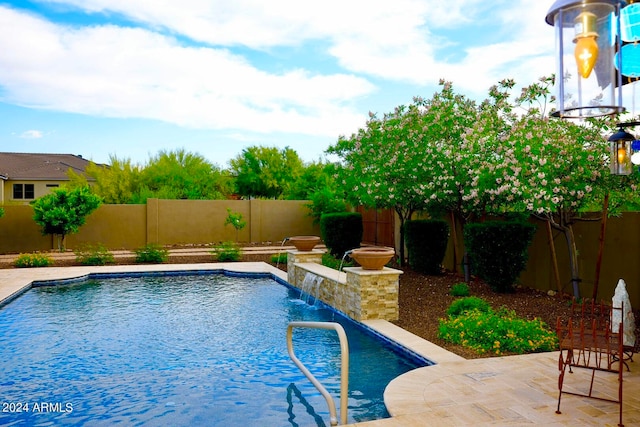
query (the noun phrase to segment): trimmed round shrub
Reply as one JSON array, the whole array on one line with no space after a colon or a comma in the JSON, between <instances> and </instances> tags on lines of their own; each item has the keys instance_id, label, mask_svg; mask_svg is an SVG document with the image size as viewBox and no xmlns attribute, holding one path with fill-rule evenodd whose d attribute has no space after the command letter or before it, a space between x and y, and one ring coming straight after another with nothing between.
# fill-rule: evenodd
<instances>
[{"instance_id":1,"label":"trimmed round shrub","mask_svg":"<svg viewBox=\"0 0 640 427\"><path fill-rule=\"evenodd\" d=\"M473 311L477 311L485 313L490 311L491 307L489 303L485 300L481 298L472 296L458 299L451 303L446 313L452 317L456 317L468 312Z\"/></svg>"},{"instance_id":2,"label":"trimmed round shrub","mask_svg":"<svg viewBox=\"0 0 640 427\"><path fill-rule=\"evenodd\" d=\"M408 252L408 262L412 269L419 272L427 274L437 274L441 273L441 263L444 258L448 242L449 234L449 227L446 221L440 220L411 220L405 222L404 226L405 240Z\"/></svg>"},{"instance_id":3,"label":"trimmed round shrub","mask_svg":"<svg viewBox=\"0 0 640 427\"><path fill-rule=\"evenodd\" d=\"M323 241L333 256L341 258L349 250L360 247L363 235L363 229L362 214L355 212L342 212L338 213L334 213L322 214L320 221L320 227Z\"/></svg>"},{"instance_id":4,"label":"trimmed round shrub","mask_svg":"<svg viewBox=\"0 0 640 427\"><path fill-rule=\"evenodd\" d=\"M482 223L470 223L465 226L464 235L465 245L470 257L472 272L487 282L494 291L504 293L513 291L513 285L526 265L528 257L528 249L536 231L536 227L532 224L523 222L489 221Z\"/></svg>"},{"instance_id":5,"label":"trimmed round shrub","mask_svg":"<svg viewBox=\"0 0 640 427\"><path fill-rule=\"evenodd\" d=\"M462 297L466 297L470 295L470 290L468 284L464 282L460 282L451 286L451 288L449 294L453 296Z\"/></svg>"}]
</instances>

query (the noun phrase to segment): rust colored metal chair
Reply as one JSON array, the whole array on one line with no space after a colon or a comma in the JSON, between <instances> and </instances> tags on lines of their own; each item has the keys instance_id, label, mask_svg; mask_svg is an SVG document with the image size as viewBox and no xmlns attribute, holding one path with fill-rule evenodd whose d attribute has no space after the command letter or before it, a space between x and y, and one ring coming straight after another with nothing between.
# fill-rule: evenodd
<instances>
[{"instance_id":1,"label":"rust colored metal chair","mask_svg":"<svg viewBox=\"0 0 640 427\"><path fill-rule=\"evenodd\" d=\"M575 300L572 304L572 316L563 322L559 317L557 323L557 332L560 345L558 385L559 389L558 404L556 413L561 414L560 407L562 395L567 394L585 397L619 404L619 421L618 426L623 426L622 417L623 386L624 349L623 344L623 326L622 321L616 331L611 330L611 322L613 310L619 310L623 313L622 307L616 307L592 301L584 301L578 305ZM618 374L618 394L617 399L608 398L595 395L593 388L596 371ZM587 393L568 391L563 389L567 367L569 372L573 374L573 368L579 368L591 370L591 379Z\"/></svg>"}]
</instances>

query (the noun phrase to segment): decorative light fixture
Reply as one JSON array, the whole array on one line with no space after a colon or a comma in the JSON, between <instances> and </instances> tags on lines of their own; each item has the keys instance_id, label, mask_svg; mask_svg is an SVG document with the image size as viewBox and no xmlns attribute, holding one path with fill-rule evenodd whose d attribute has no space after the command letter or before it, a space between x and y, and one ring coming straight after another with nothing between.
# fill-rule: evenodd
<instances>
[{"instance_id":1,"label":"decorative light fixture","mask_svg":"<svg viewBox=\"0 0 640 427\"><path fill-rule=\"evenodd\" d=\"M624 59L622 68L616 62L616 66L620 68L623 76L628 79L640 79L640 3L632 0L628 0L628 5L622 8L620 14L621 28L620 32L622 43L621 55Z\"/></svg>"},{"instance_id":2,"label":"decorative light fixture","mask_svg":"<svg viewBox=\"0 0 640 427\"><path fill-rule=\"evenodd\" d=\"M627 2L620 0L555 0L546 17L546 22L554 27L556 32L557 59L556 70L557 110L553 112L552 116L564 118L581 118L611 115L624 112L622 104L622 75L620 71L622 63L620 29L620 10Z\"/></svg>"},{"instance_id":3,"label":"decorative light fixture","mask_svg":"<svg viewBox=\"0 0 640 427\"><path fill-rule=\"evenodd\" d=\"M610 143L610 163L611 173L617 175L628 175L632 173L633 168L631 158L632 160L632 147L633 143L636 139L633 135L625 131L624 127L629 126L633 126L636 122L632 123L618 123L619 130L608 139Z\"/></svg>"}]
</instances>

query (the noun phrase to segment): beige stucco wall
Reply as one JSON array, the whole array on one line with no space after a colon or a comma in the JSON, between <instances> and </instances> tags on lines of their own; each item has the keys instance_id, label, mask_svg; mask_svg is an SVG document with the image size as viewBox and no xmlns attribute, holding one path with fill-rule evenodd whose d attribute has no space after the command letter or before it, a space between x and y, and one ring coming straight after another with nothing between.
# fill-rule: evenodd
<instances>
[{"instance_id":1,"label":"beige stucco wall","mask_svg":"<svg viewBox=\"0 0 640 427\"><path fill-rule=\"evenodd\" d=\"M238 235L239 242L280 242L286 237L297 235L320 235L319 227L313 224L303 201L250 200L246 201L195 201L150 199L147 205L103 205L91 215L78 234L67 236L67 247L72 250L83 244L102 244L111 249L136 249L147 243L158 243L162 245L191 244L205 244L236 240L235 228L224 225L228 208L243 215L248 224ZM600 277L599 298L610 299L619 278L624 278L634 307L640 309L640 212L631 212L608 220L604 254ZM0 253L15 253L52 250L58 244L49 236L42 236L39 228L32 219L33 213L31 206L6 204L4 217L0 219ZM556 290L546 228L544 222L535 222L539 229L530 248L528 264L519 280L521 284L543 290ZM582 296L591 296L594 282L600 227L600 222L578 222L574 228L579 252ZM562 285L565 291L571 292L567 246L562 235L553 231ZM454 269L452 239L443 263L448 270ZM458 229L458 239L462 240L462 233Z\"/></svg>"},{"instance_id":2,"label":"beige stucco wall","mask_svg":"<svg viewBox=\"0 0 640 427\"><path fill-rule=\"evenodd\" d=\"M247 226L237 234L237 242L280 242L286 237L297 235L319 235L319 228L307 214L306 201L268 201L258 200L236 201L219 200L211 201L189 200L167 200L149 199L147 205L102 205L88 217L86 223L77 234L69 235L66 244L67 248L73 249L85 244L101 244L110 249L135 249L150 243L166 245L218 243L224 241L236 241L236 230L230 225L224 225L228 209L242 214ZM58 247L50 236L42 236L39 228L33 220L33 211L30 205L5 205L5 215L0 221L0 253L13 253L49 250Z\"/></svg>"},{"instance_id":3,"label":"beige stucco wall","mask_svg":"<svg viewBox=\"0 0 640 427\"><path fill-rule=\"evenodd\" d=\"M640 212L626 212L621 217L609 218L607 222L605 241L598 288L598 298L609 301L612 297L619 278L624 278L634 308L640 308ZM519 278L519 284L545 291L557 289L546 224L542 221L533 220L538 229L530 248L527 266ZM581 280L580 289L582 297L591 297L593 291L601 225L600 221L576 222L574 229L579 256L579 267ZM553 233L562 290L572 295L572 289L567 246L564 235L554 230ZM450 240L444 262L445 267L450 270L454 269L453 240ZM457 229L460 251L464 249L461 229ZM458 271L462 272L461 265L462 261L457 259Z\"/></svg>"}]
</instances>

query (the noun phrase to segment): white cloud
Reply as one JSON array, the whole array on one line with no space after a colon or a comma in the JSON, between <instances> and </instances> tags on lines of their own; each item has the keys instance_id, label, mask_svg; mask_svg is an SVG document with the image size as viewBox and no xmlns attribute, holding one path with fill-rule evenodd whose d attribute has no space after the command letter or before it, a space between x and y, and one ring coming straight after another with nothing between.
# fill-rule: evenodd
<instances>
[{"instance_id":1,"label":"white cloud","mask_svg":"<svg viewBox=\"0 0 640 427\"><path fill-rule=\"evenodd\" d=\"M114 117L140 117L157 119L197 128L240 128L263 132L278 131L335 135L362 121L362 116L349 107L350 100L372 92L375 88L363 78L347 74L316 75L304 70L295 70L280 74L271 74L255 68L243 58L223 49L189 47L178 44L175 39L142 29L107 26L76 28L58 26L14 10L0 7L0 39L3 53L0 57L0 79L5 89L4 98L8 101L27 106Z\"/></svg>"},{"instance_id":2,"label":"white cloud","mask_svg":"<svg viewBox=\"0 0 640 427\"><path fill-rule=\"evenodd\" d=\"M146 28L107 26L79 27L56 25L42 18L0 5L0 83L4 100L18 105L101 116L151 118L193 128L246 130L258 132L283 132L333 136L352 132L364 123L365 115L355 109L356 102L381 89L368 82L368 77L423 86L433 86L442 78L452 81L457 89L472 96L484 96L489 87L504 77L512 77L523 85L553 71L553 30L543 22L547 7L540 2L500 0L489 3L482 0L461 0L446 3L439 0L396 0L393 4L382 0L328 0L320 4L289 0L266 2L255 0L181 0L179 6L172 0L42 0L98 14L114 15L145 24ZM280 73L263 71L233 50L238 46L265 50L290 46L305 48L305 43L320 41L344 72L321 74L304 68L286 69ZM200 46L181 44L173 35L197 41Z\"/></svg>"},{"instance_id":3,"label":"white cloud","mask_svg":"<svg viewBox=\"0 0 640 427\"><path fill-rule=\"evenodd\" d=\"M118 13L153 27L161 27L201 42L225 46L242 45L257 49L267 49L277 46L301 45L310 40L324 40L330 44L330 52L345 69L354 72L423 85L432 84L442 78L469 76L469 61L478 59L472 55L477 45L477 36L494 33L503 35L500 43L492 42L498 48L503 42L507 50L511 44L529 38L532 29L536 31L534 42L547 47L546 52L553 51L553 30L549 27L540 32L548 8L544 3L519 0L498 0L491 2L480 0L457 0L451 3L438 0L395 0L392 4L387 0L327 0L319 5L297 0L276 0L269 2L258 0L182 0L178 9L172 0L143 1L121 0L49 0L56 3L71 5L90 12ZM435 59L437 52L448 48L468 53L470 60L456 63ZM506 60L498 56L483 57L482 64L471 63L472 69L481 64L482 69L499 68ZM528 51L510 52L516 54L510 61L527 60ZM437 35L441 30L446 30L456 41ZM481 27L483 34L474 34ZM547 37L539 37L546 32Z\"/></svg>"},{"instance_id":4,"label":"white cloud","mask_svg":"<svg viewBox=\"0 0 640 427\"><path fill-rule=\"evenodd\" d=\"M42 131L36 130L29 130L22 132L19 136L20 138L27 139L39 139L43 137L44 135Z\"/></svg>"}]
</instances>

